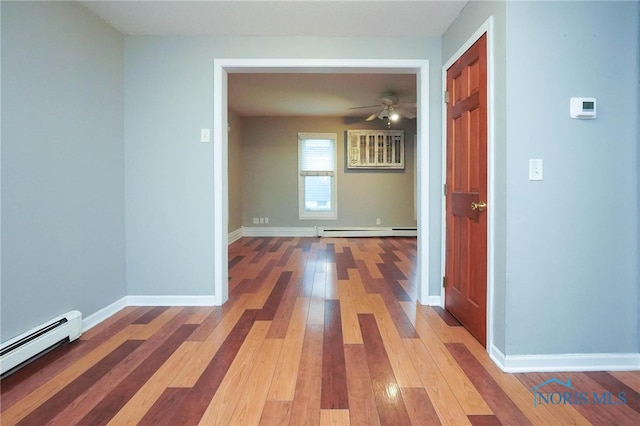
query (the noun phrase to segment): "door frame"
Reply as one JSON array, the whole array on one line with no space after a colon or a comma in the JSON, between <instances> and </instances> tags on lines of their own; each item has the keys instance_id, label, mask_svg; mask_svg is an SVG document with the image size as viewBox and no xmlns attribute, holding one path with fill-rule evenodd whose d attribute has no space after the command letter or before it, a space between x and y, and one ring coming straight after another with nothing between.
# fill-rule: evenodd
<instances>
[{"instance_id":1,"label":"door frame","mask_svg":"<svg viewBox=\"0 0 640 426\"><path fill-rule=\"evenodd\" d=\"M216 58L213 65L213 128L212 132L213 152L213 189L214 218L213 277L214 305L221 305L228 300L228 139L227 131L228 111L227 74L236 72L255 73L401 73L416 75L417 89L417 133L418 147L417 151L418 167L416 171L418 179L417 204L418 208L417 282L418 303L428 304L431 296L429 282L429 149L429 61L425 59L298 59L234 59Z\"/></svg>"},{"instance_id":2,"label":"door frame","mask_svg":"<svg viewBox=\"0 0 640 426\"><path fill-rule=\"evenodd\" d=\"M483 34L487 34L487 170L487 202L489 206L487 210L487 279L486 322L486 349L489 353L493 345L493 316L495 277L495 208L495 164L494 160L495 140L495 118L494 41L494 34L493 15L483 23L443 65L442 70L442 94L446 91L447 80L446 75L448 70ZM446 198L443 190L442 194L441 253L441 274L444 278L446 259ZM443 98L442 131L442 178L443 186L446 181L447 113L446 103ZM440 306L444 309L445 303L446 291L443 287Z\"/></svg>"}]
</instances>

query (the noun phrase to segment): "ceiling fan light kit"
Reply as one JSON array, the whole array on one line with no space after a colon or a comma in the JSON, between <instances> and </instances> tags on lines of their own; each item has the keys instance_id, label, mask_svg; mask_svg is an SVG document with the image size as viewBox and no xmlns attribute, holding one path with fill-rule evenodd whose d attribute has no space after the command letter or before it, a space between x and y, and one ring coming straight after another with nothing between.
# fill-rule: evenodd
<instances>
[{"instance_id":1,"label":"ceiling fan light kit","mask_svg":"<svg viewBox=\"0 0 640 426\"><path fill-rule=\"evenodd\" d=\"M371 121L377 118L381 120L386 120L388 127L391 127L391 123L397 121L402 117L412 119L416 117L415 112L410 111L406 108L415 108L415 104L408 104L400 103L399 98L394 92L388 92L381 96L379 105L373 105L350 108L351 109L368 109L375 108L378 110L367 117L365 121Z\"/></svg>"},{"instance_id":2,"label":"ceiling fan light kit","mask_svg":"<svg viewBox=\"0 0 640 426\"><path fill-rule=\"evenodd\" d=\"M396 122L401 116L391 107L386 108L379 112L381 113L371 115L373 116L368 117L366 121L371 121L377 118L382 120L386 120L386 125L390 128L392 122Z\"/></svg>"}]
</instances>

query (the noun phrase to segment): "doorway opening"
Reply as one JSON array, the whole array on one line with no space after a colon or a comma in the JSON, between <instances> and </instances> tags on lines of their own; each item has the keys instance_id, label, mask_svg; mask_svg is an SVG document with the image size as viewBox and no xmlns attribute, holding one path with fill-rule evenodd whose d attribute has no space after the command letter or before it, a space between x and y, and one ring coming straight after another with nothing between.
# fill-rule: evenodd
<instances>
[{"instance_id":1,"label":"doorway opening","mask_svg":"<svg viewBox=\"0 0 640 426\"><path fill-rule=\"evenodd\" d=\"M215 59L214 64L214 109L213 132L214 154L213 187L214 209L214 300L216 305L222 305L228 298L228 138L227 134L228 104L227 75L231 73L353 73L413 74L416 76L417 130L417 220L418 224L417 283L419 303L427 304L429 300L429 208L429 169L428 165L429 143L428 133L429 123L429 62L425 60L327 60L243 59Z\"/></svg>"}]
</instances>

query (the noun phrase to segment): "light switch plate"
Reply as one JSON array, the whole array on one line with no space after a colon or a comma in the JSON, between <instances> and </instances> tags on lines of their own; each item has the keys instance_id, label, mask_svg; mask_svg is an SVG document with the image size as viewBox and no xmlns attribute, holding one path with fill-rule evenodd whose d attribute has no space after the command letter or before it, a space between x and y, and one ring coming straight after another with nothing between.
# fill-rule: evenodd
<instances>
[{"instance_id":1,"label":"light switch plate","mask_svg":"<svg viewBox=\"0 0 640 426\"><path fill-rule=\"evenodd\" d=\"M529 159L529 181L543 181L543 159Z\"/></svg>"},{"instance_id":2,"label":"light switch plate","mask_svg":"<svg viewBox=\"0 0 640 426\"><path fill-rule=\"evenodd\" d=\"M204 129L201 129L201 136L200 141L204 143L210 142L210 129L206 128L202 128Z\"/></svg>"}]
</instances>

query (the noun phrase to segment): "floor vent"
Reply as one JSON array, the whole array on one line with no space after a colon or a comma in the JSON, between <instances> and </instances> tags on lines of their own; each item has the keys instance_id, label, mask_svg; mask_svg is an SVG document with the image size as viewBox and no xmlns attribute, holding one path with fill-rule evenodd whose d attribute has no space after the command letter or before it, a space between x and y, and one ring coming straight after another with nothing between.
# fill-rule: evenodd
<instances>
[{"instance_id":1,"label":"floor vent","mask_svg":"<svg viewBox=\"0 0 640 426\"><path fill-rule=\"evenodd\" d=\"M82 314L78 311L71 311L66 314L55 318L48 322L16 337L2 344L0 348L0 374L2 378L9 375L18 369L60 345L66 343L76 340L80 337L82 330Z\"/></svg>"},{"instance_id":2,"label":"floor vent","mask_svg":"<svg viewBox=\"0 0 640 426\"><path fill-rule=\"evenodd\" d=\"M389 237L398 236L413 237L417 236L417 227L411 227L346 227L326 228L318 227L318 237Z\"/></svg>"}]
</instances>

